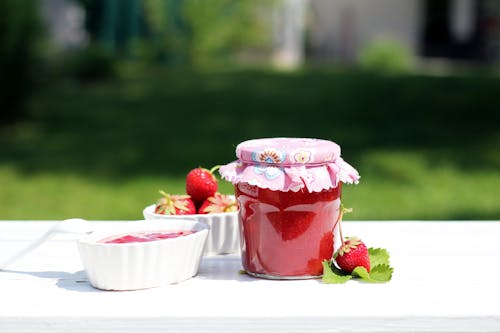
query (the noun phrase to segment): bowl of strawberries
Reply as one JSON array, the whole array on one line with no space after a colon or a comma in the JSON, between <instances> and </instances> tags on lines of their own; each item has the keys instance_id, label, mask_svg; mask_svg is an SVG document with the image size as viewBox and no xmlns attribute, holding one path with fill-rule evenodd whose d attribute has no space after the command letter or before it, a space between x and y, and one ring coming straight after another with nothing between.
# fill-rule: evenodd
<instances>
[{"instance_id":1,"label":"bowl of strawberries","mask_svg":"<svg viewBox=\"0 0 500 333\"><path fill-rule=\"evenodd\" d=\"M144 208L143 213L145 219L150 220L173 219L178 218L180 219L188 217L206 223L210 229L205 246L204 255L227 254L238 252L240 247L239 238L238 215L238 207L234 196L217 192L218 188L218 180L213 174L217 167L215 167L210 170L200 167L190 171L186 177L186 194L171 194L164 191L160 191L161 196L154 205L152 204Z\"/></svg>"}]
</instances>

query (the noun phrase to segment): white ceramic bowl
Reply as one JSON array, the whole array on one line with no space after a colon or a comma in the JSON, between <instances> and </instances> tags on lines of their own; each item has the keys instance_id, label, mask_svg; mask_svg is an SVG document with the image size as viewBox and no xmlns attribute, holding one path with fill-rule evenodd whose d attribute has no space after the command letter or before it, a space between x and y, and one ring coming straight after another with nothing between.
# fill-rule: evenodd
<instances>
[{"instance_id":1,"label":"white ceramic bowl","mask_svg":"<svg viewBox=\"0 0 500 333\"><path fill-rule=\"evenodd\" d=\"M185 218L193 218L208 225L210 229L207 239L204 253L205 255L224 254L237 253L240 249L239 235L238 218L238 212L219 213L211 214L176 215L166 215L154 213L156 204L149 205L143 211L144 218L147 220L155 220Z\"/></svg>"},{"instance_id":2,"label":"white ceramic bowl","mask_svg":"<svg viewBox=\"0 0 500 333\"><path fill-rule=\"evenodd\" d=\"M159 221L140 221L119 223L108 229L99 229L88 235L82 237L77 242L81 258L87 275L91 284L98 289L111 290L132 290L156 287L186 280L197 274L209 228L207 224L191 219L170 219ZM153 241L118 244L103 243L98 241L108 237L147 231L195 231L194 233L180 237Z\"/></svg>"}]
</instances>

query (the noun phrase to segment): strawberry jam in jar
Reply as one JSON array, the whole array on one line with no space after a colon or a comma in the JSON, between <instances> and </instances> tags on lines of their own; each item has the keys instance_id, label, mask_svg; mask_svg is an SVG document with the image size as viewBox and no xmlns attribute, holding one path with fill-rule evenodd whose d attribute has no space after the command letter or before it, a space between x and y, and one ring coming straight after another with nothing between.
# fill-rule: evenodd
<instances>
[{"instance_id":1,"label":"strawberry jam in jar","mask_svg":"<svg viewBox=\"0 0 500 333\"><path fill-rule=\"evenodd\" d=\"M334 249L334 232L339 218L342 183L357 183L359 179L357 171L340 158L340 147L332 141L303 138L269 138L246 141L239 144L236 149L238 160L220 168L220 172L223 178L233 183L239 207L240 241L243 267L248 274L259 277L274 279L297 279L316 278L322 276L322 261L331 259Z\"/></svg>"}]
</instances>

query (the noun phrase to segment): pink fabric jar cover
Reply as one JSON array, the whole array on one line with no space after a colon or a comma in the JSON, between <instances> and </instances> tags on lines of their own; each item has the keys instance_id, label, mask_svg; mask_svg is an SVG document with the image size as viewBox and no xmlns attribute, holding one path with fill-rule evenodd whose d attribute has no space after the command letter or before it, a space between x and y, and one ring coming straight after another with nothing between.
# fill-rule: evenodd
<instances>
[{"instance_id":1,"label":"pink fabric jar cover","mask_svg":"<svg viewBox=\"0 0 500 333\"><path fill-rule=\"evenodd\" d=\"M235 184L243 182L263 188L272 190L297 192L305 187L310 192L319 192L326 189L337 187L339 182L348 183L358 183L360 177L357 171L340 157L340 147L332 141L308 138L266 138L246 141L239 144L236 148L236 155L238 160L220 167L219 172L224 179Z\"/></svg>"}]
</instances>

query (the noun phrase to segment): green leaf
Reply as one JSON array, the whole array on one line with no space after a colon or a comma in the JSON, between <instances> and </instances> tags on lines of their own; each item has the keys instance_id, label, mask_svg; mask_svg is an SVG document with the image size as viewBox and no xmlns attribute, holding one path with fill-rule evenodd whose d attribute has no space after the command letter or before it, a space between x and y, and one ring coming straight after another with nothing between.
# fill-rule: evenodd
<instances>
[{"instance_id":1,"label":"green leaf","mask_svg":"<svg viewBox=\"0 0 500 333\"><path fill-rule=\"evenodd\" d=\"M322 279L323 283L332 284L341 284L346 282L352 278L352 276L342 271L333 265L330 261L324 260L322 264L323 266L323 275Z\"/></svg>"},{"instance_id":2,"label":"green leaf","mask_svg":"<svg viewBox=\"0 0 500 333\"><path fill-rule=\"evenodd\" d=\"M368 250L371 267L375 267L379 265L390 265L389 258L389 254L387 250L382 248L369 248Z\"/></svg>"},{"instance_id":3,"label":"green leaf","mask_svg":"<svg viewBox=\"0 0 500 333\"><path fill-rule=\"evenodd\" d=\"M390 281L392 277L393 268L387 265L378 265L373 267L369 273L364 267L360 266L356 267L353 271L353 276L361 278L364 282L375 283L382 283Z\"/></svg>"},{"instance_id":4,"label":"green leaf","mask_svg":"<svg viewBox=\"0 0 500 333\"><path fill-rule=\"evenodd\" d=\"M359 266L352 271L353 276L358 277L365 281L370 282L374 282L371 278L369 273L368 272L365 267Z\"/></svg>"},{"instance_id":5,"label":"green leaf","mask_svg":"<svg viewBox=\"0 0 500 333\"><path fill-rule=\"evenodd\" d=\"M382 264L384 265L378 265L372 268L370 272L370 277L378 282L387 282L391 280L393 271L393 268L388 265Z\"/></svg>"}]
</instances>

